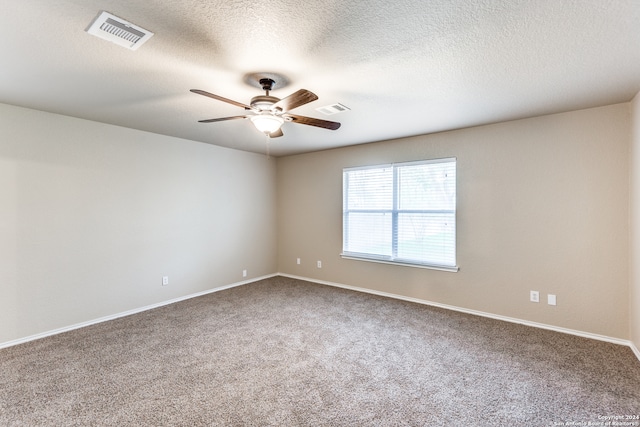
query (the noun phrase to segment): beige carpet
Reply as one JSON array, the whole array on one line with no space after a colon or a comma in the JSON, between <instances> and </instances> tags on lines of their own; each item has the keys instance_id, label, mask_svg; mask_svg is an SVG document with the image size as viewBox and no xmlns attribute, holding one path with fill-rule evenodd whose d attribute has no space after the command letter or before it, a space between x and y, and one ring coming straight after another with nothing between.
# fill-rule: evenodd
<instances>
[{"instance_id":1,"label":"beige carpet","mask_svg":"<svg viewBox=\"0 0 640 427\"><path fill-rule=\"evenodd\" d=\"M640 416L640 363L629 348L538 329L290 279L277 277L6 349L0 350L0 425L5 426L348 426L541 426L604 421L604 416Z\"/></svg>"}]
</instances>

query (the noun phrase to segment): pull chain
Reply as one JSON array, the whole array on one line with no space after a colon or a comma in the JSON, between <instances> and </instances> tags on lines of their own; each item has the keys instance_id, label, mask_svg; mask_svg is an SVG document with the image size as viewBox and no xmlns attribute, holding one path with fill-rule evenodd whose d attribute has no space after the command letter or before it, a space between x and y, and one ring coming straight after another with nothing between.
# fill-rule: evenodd
<instances>
[{"instance_id":1,"label":"pull chain","mask_svg":"<svg viewBox=\"0 0 640 427\"><path fill-rule=\"evenodd\" d=\"M270 144L269 146L270 139L269 134L265 132L265 134L266 142L265 140L266 145L266 149L267 159L270 160Z\"/></svg>"}]
</instances>

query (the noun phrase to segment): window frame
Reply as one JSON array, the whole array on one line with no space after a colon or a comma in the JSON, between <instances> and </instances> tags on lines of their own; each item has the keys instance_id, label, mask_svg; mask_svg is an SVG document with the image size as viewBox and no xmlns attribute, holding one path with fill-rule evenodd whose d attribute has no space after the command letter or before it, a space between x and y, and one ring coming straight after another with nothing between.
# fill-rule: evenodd
<instances>
[{"instance_id":1,"label":"window frame","mask_svg":"<svg viewBox=\"0 0 640 427\"><path fill-rule=\"evenodd\" d=\"M398 177L399 171L402 167L441 163L453 163L456 171L456 181L457 177L457 158L453 157L423 160L352 167L343 168L343 211L342 220L343 246L340 256L344 259L348 259L404 266L432 269L453 272L460 271L457 262L457 182L455 184L455 200L453 209L399 209L399 202L400 186ZM453 265L443 265L433 262L424 262L398 257L399 220L400 214L432 214L453 214L454 222ZM348 235L349 218L351 213L382 213L391 214L391 255L376 254L346 251ZM348 190L348 173L353 171L375 169L383 169L392 168L392 189L391 193L392 201L391 209L385 208L376 208L350 209L347 202Z\"/></svg>"}]
</instances>

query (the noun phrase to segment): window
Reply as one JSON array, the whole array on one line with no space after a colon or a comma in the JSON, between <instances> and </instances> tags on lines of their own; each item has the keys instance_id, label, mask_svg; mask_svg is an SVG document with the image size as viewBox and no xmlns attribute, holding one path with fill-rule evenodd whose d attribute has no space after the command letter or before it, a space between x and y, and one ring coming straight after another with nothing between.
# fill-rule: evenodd
<instances>
[{"instance_id":1,"label":"window","mask_svg":"<svg viewBox=\"0 0 640 427\"><path fill-rule=\"evenodd\" d=\"M456 259L456 158L434 160L343 169L343 257L442 269L457 272Z\"/></svg>"}]
</instances>

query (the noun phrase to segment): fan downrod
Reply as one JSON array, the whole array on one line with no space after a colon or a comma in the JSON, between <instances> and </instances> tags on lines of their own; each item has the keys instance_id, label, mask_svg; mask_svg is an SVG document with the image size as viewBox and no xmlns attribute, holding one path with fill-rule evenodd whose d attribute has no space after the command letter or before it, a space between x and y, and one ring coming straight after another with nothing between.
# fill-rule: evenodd
<instances>
[{"instance_id":1,"label":"fan downrod","mask_svg":"<svg viewBox=\"0 0 640 427\"><path fill-rule=\"evenodd\" d=\"M272 91L274 83L276 82L272 79L268 78L263 78L259 80L260 85L261 85L263 90L265 91L267 96L269 96L269 92Z\"/></svg>"}]
</instances>

